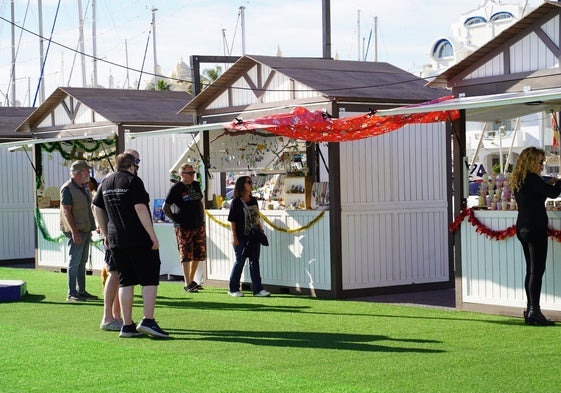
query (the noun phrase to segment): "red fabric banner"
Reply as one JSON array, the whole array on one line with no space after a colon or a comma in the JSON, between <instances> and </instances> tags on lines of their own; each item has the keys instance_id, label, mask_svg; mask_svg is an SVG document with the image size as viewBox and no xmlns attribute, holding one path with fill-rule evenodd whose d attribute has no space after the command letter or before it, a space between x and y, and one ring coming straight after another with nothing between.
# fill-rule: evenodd
<instances>
[{"instance_id":1,"label":"red fabric banner","mask_svg":"<svg viewBox=\"0 0 561 393\"><path fill-rule=\"evenodd\" d=\"M233 122L224 126L229 130L244 131L262 129L274 134L312 142L339 142L357 140L369 137L377 136L394 131L408 124L417 123L429 123L455 120L459 118L459 111L455 110L420 113L405 115L379 116L373 113L338 119L333 119L320 111L311 112L301 107L296 107L289 113L274 115L241 122ZM441 102L453 98L453 96L447 96L422 104L413 105L410 107L420 107L424 105Z\"/></svg>"}]
</instances>

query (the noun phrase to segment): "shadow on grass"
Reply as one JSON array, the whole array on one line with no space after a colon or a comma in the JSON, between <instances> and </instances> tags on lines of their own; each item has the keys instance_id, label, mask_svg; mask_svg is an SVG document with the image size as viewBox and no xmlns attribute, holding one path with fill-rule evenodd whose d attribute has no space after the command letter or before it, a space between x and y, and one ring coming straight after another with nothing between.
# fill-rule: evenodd
<instances>
[{"instance_id":1,"label":"shadow on grass","mask_svg":"<svg viewBox=\"0 0 561 393\"><path fill-rule=\"evenodd\" d=\"M198 300L191 298L174 298L158 296L156 304L156 311L160 308L193 309L200 310L222 310L246 312L279 312L298 313L320 315L337 315L344 316L400 319L419 320L440 320L474 322L481 322L500 325L526 327L521 319L522 318L504 317L509 319L491 320L482 316L482 318L465 317L461 317L462 312L453 310L449 311L450 317L422 315L399 315L387 313L352 313L335 311L329 312L323 312L315 311L311 306L291 306L275 304L270 305L258 303L224 302L217 302ZM17 302L82 306L95 306L103 308L103 298L81 302L67 302L65 298L58 301L43 301L47 296L40 294L32 294L28 293ZM142 307L142 297L139 293L135 294L134 308ZM394 307L402 307L398 305Z\"/></svg>"},{"instance_id":2,"label":"shadow on grass","mask_svg":"<svg viewBox=\"0 0 561 393\"><path fill-rule=\"evenodd\" d=\"M384 345L380 342L408 344L441 344L440 341L433 340L392 338L384 335L350 334L341 333L309 332L261 331L221 330L220 331L173 329L167 328L168 332L173 335L173 340L189 340L240 343L263 346L287 347L321 349L330 349L373 352L402 352L425 353L441 353L445 350L426 348L417 348L413 346L400 346Z\"/></svg>"},{"instance_id":3,"label":"shadow on grass","mask_svg":"<svg viewBox=\"0 0 561 393\"><path fill-rule=\"evenodd\" d=\"M202 301L190 299L163 300L159 296L156 305L157 308L161 308L165 307L186 309L184 308L203 310L226 310L249 311L256 311L260 312L264 311L285 312L291 312L289 313L299 312L311 309L309 306L279 306L278 304L272 305L249 303L213 302L211 301Z\"/></svg>"},{"instance_id":4,"label":"shadow on grass","mask_svg":"<svg viewBox=\"0 0 561 393\"><path fill-rule=\"evenodd\" d=\"M441 320L454 321L481 322L493 324L512 326L521 325L520 319L511 317L504 317L513 319L491 320L485 318L461 317L462 312L454 310L448 310L450 317L422 315L400 315L384 313L354 313L334 311L332 312L320 312L315 310L309 306L279 306L278 303L270 305L266 304L248 303L241 303L201 301L191 298L181 299L165 298L157 297L156 309L166 307L172 308L205 310L222 310L252 312L279 312L300 313L317 315L363 317L400 319L423 320ZM399 304L394 307L402 307Z\"/></svg>"}]
</instances>

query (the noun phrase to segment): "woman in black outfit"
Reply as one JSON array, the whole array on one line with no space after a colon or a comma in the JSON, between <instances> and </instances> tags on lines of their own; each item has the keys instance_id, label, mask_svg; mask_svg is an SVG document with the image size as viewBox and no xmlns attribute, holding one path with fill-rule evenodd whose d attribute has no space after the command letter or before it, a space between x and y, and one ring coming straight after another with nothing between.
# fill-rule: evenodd
<instances>
[{"instance_id":1,"label":"woman in black outfit","mask_svg":"<svg viewBox=\"0 0 561 393\"><path fill-rule=\"evenodd\" d=\"M250 176L242 176L237 179L234 190L234 198L232 201L228 217L231 226L232 236L232 242L235 254L235 262L232 268L230 277L228 294L235 297L240 297L244 296L240 289L240 281L246 258L249 259L250 276L252 283L253 295L259 297L265 297L271 294L263 288L262 283L259 264L260 250L260 244L254 244L249 250L248 256L243 252L249 238L249 233L252 228L261 228L257 199L252 196L252 181Z\"/></svg>"},{"instance_id":2,"label":"woman in black outfit","mask_svg":"<svg viewBox=\"0 0 561 393\"><path fill-rule=\"evenodd\" d=\"M561 192L561 182L556 179L546 182L540 177L545 161L545 150L534 147L528 147L522 151L515 165L511 178L511 182L518 207L518 215L516 225L517 237L522 245L526 263L525 290L527 298L527 308L524 312L525 323L529 325L548 326L554 325L554 322L545 318L540 309L540 296L542 284L542 278L545 271L548 243L547 229L548 225L548 218L545 206L545 198L557 198Z\"/></svg>"}]
</instances>

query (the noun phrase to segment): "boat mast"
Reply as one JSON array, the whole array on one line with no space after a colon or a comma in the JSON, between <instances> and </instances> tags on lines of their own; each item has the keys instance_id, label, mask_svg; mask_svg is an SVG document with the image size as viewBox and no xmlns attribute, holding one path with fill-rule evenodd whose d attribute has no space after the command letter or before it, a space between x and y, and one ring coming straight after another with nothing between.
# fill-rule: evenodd
<instances>
[{"instance_id":1,"label":"boat mast","mask_svg":"<svg viewBox=\"0 0 561 393\"><path fill-rule=\"evenodd\" d=\"M154 7L153 7L151 11L152 11L152 27L153 43L153 47L154 69L154 90L158 90L158 71L157 66L156 45L156 25L155 14L158 9Z\"/></svg>"},{"instance_id":2,"label":"boat mast","mask_svg":"<svg viewBox=\"0 0 561 393\"><path fill-rule=\"evenodd\" d=\"M16 107L16 89L15 85L16 73L15 75L16 70L15 63L16 59L15 50L15 7L14 0L12 0L11 3L11 55L12 59L11 70L11 86L12 106ZM9 102L8 105L9 107Z\"/></svg>"},{"instance_id":3,"label":"boat mast","mask_svg":"<svg viewBox=\"0 0 561 393\"><path fill-rule=\"evenodd\" d=\"M87 85L86 69L85 58L84 35L84 19L82 5L82 0L78 0L79 24L79 41L81 62L82 80L82 87L86 87Z\"/></svg>"},{"instance_id":4,"label":"boat mast","mask_svg":"<svg viewBox=\"0 0 561 393\"><path fill-rule=\"evenodd\" d=\"M42 0L38 0L38 8L39 30L39 36L40 42L39 40L40 60L40 69L42 69L44 62L44 49L43 28L42 5ZM39 90L39 95L40 103L43 103L45 99L45 90L42 75L40 76L39 85L40 89Z\"/></svg>"},{"instance_id":5,"label":"boat mast","mask_svg":"<svg viewBox=\"0 0 561 393\"><path fill-rule=\"evenodd\" d=\"M92 28L93 50L93 86L95 89L98 85L97 74L97 56L96 33L96 1L92 0Z\"/></svg>"},{"instance_id":6,"label":"boat mast","mask_svg":"<svg viewBox=\"0 0 561 393\"><path fill-rule=\"evenodd\" d=\"M358 61L361 61L361 41L360 22L360 10L357 10L357 55Z\"/></svg>"}]
</instances>

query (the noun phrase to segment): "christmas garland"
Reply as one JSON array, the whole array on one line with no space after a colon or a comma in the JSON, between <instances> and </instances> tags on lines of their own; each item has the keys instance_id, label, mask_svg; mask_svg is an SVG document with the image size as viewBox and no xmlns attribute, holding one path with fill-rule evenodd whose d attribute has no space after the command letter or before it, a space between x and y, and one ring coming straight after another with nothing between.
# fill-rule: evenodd
<instances>
[{"instance_id":1,"label":"christmas garland","mask_svg":"<svg viewBox=\"0 0 561 393\"><path fill-rule=\"evenodd\" d=\"M101 161L109 158L115 155L114 149L110 149L107 153L104 146L116 146L118 138L116 134L115 136L102 140L93 140L87 144L93 147L88 147L83 143L77 140L62 142L57 142L38 144L39 149L51 153L56 150L64 159L68 161L76 159L76 155L77 151L84 151L90 154L103 148L104 154L96 157L89 158L88 161ZM34 218L36 224L44 239L50 242L58 243L67 237L62 233L56 237L51 237L47 229L42 216L38 207L36 205ZM36 163L35 180L37 191L41 188L43 180L43 169L42 154L39 154L39 158ZM70 145L70 152L64 149L63 144ZM100 244L102 240L93 241L94 246Z\"/></svg>"},{"instance_id":2,"label":"christmas garland","mask_svg":"<svg viewBox=\"0 0 561 393\"><path fill-rule=\"evenodd\" d=\"M45 224L39 209L38 207L35 207L35 222L44 239L50 242L59 243L63 240L67 239L66 235L63 232L56 237L52 237L48 231ZM97 246L102 243L103 243L103 239L99 239L94 241L92 239L91 243L95 246Z\"/></svg>"},{"instance_id":3,"label":"christmas garland","mask_svg":"<svg viewBox=\"0 0 561 393\"><path fill-rule=\"evenodd\" d=\"M459 228L463 220L467 217L469 222L476 228L476 232L494 240L503 240L507 238L512 237L516 234L516 224L502 230L494 230L484 225L480 220L475 217L474 210L470 208L467 208L462 210L453 223L450 224L449 228L452 233L456 232ZM549 227L547 231L547 235L555 239L559 242L561 242L561 230L557 230L551 227Z\"/></svg>"},{"instance_id":4,"label":"christmas garland","mask_svg":"<svg viewBox=\"0 0 561 393\"><path fill-rule=\"evenodd\" d=\"M326 211L321 211L315 218L306 225L294 229L284 228L280 227L276 225L266 217L263 213L259 212L261 218L270 226L274 229L281 232L290 233L295 233L307 230L315 224L322 218ZM225 228L230 228L230 224L221 221L209 212L210 211L205 210L205 214L213 221L219 225Z\"/></svg>"}]
</instances>

